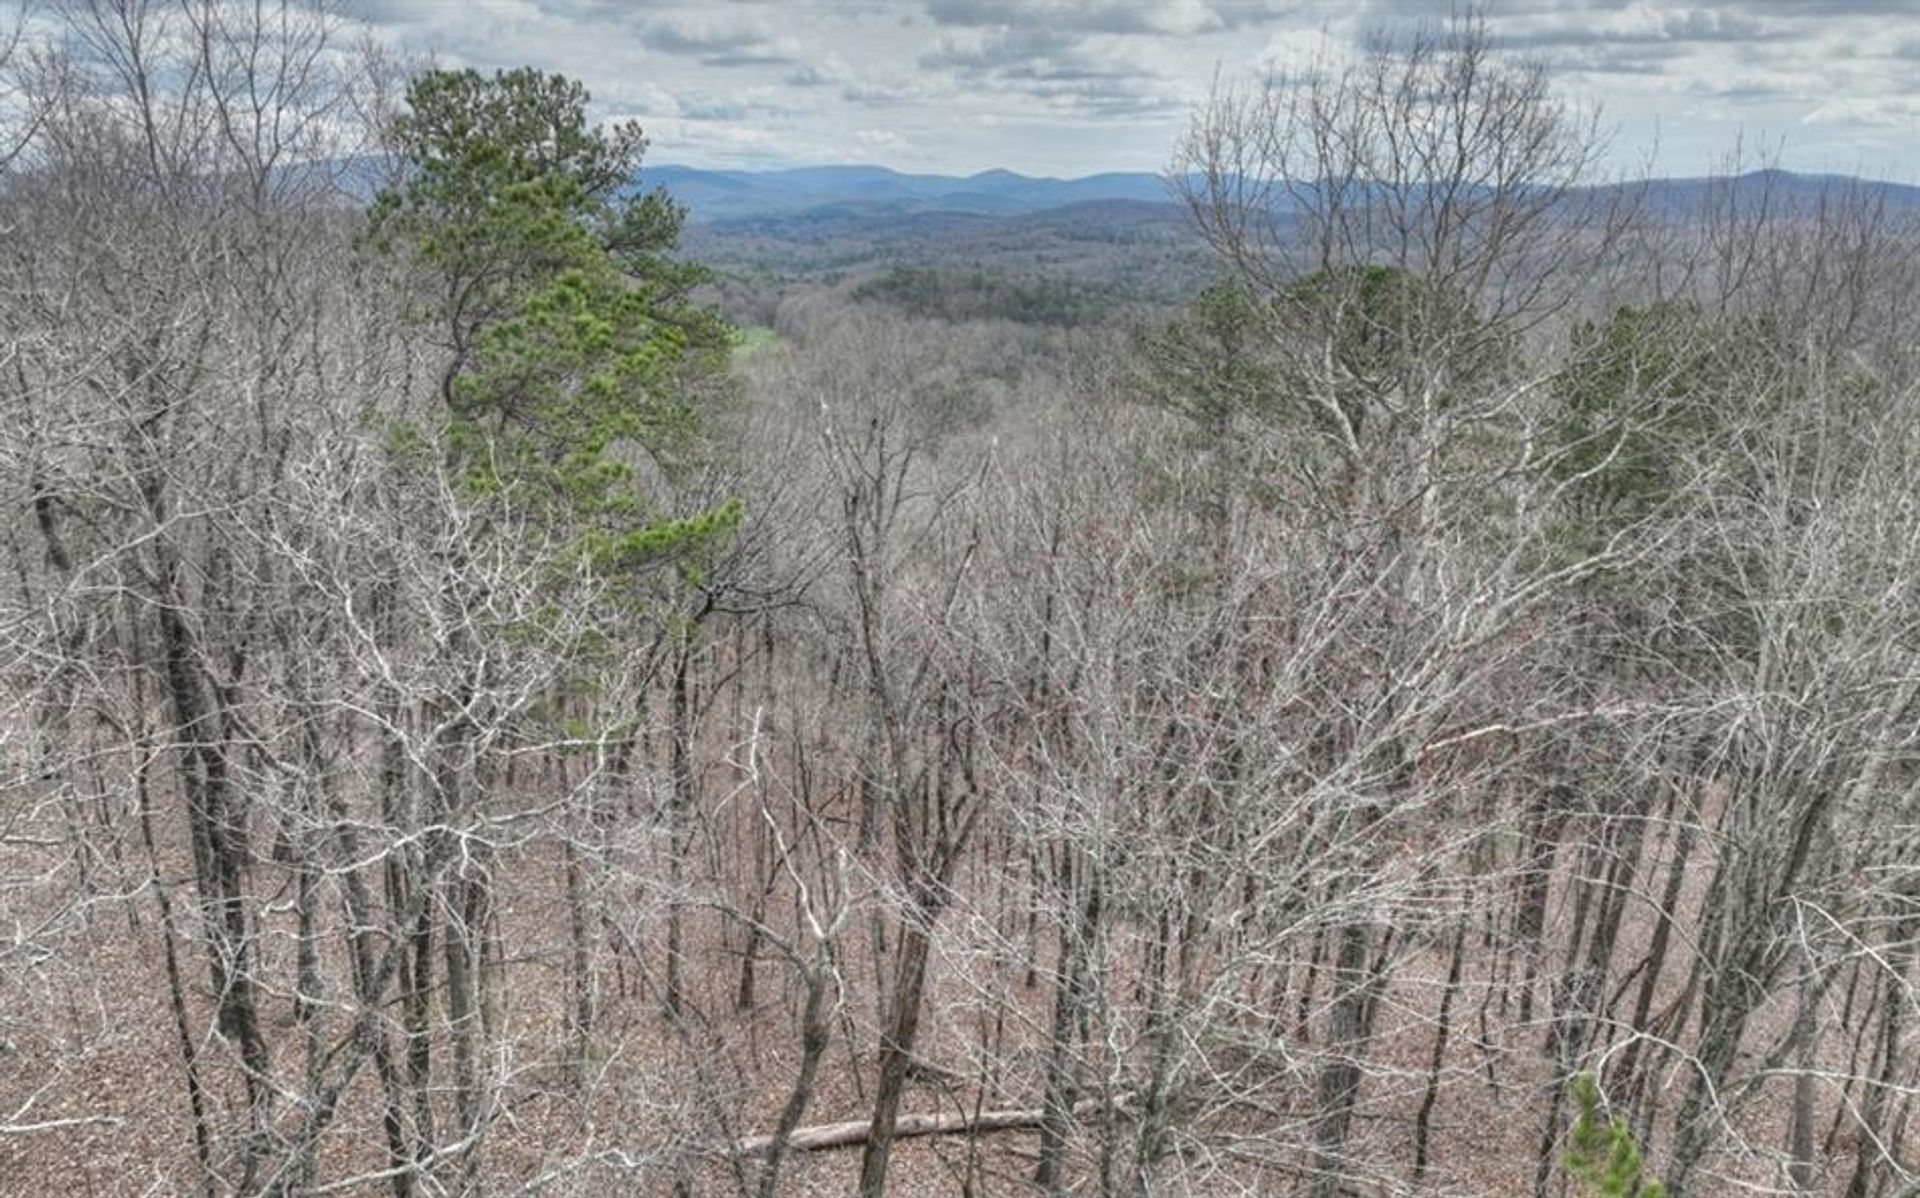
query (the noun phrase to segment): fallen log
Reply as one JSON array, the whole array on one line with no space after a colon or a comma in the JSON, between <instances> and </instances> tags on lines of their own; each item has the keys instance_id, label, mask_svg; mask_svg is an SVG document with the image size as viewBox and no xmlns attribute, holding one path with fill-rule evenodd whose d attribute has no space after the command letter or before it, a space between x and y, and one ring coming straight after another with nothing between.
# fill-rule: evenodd
<instances>
[{"instance_id":1,"label":"fallen log","mask_svg":"<svg viewBox=\"0 0 1920 1198\"><path fill-rule=\"evenodd\" d=\"M1041 1107L941 1114L902 1114L896 1119L895 1139L966 1133L973 1134L1017 1130L1038 1129L1046 1114ZM787 1142L787 1150L816 1151L864 1145L871 1136L871 1120L864 1119L816 1125L794 1130ZM746 1156L764 1154L775 1140L771 1134L737 1141L735 1155ZM1088 1099L1075 1104L1074 1118L1081 1118L1099 1108L1099 1099Z\"/></svg>"}]
</instances>

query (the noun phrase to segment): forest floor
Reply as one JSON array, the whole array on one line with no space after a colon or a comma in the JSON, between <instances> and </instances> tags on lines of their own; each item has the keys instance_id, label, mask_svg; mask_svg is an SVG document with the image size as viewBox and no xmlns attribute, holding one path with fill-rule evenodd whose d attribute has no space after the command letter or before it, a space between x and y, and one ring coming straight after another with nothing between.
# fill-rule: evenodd
<instances>
[{"instance_id":1,"label":"forest floor","mask_svg":"<svg viewBox=\"0 0 1920 1198\"><path fill-rule=\"evenodd\" d=\"M666 1187L628 1188L619 1169L663 1142L724 1143L772 1131L797 1071L797 986L784 960L763 950L755 966L755 1002L739 1008L741 945L716 918L689 915L689 960L712 964L690 979L688 1017L673 1022L660 1013L660 943L603 954L594 1054L584 1087L565 1067L568 999L565 894L554 862L530 858L502 862L516 873L516 905L499 913L502 957L494 1066L503 1102L486 1150L488 1175L552 1193L667 1193ZM17 1130L0 1138L0 1193L54 1196L190 1193L196 1171L180 1044L152 887L132 886L130 899L96 899L84 906L56 954L20 962L0 984L0 1099ZM1436 1017L1447 988L1448 945L1419 943L1405 950L1380 1001L1377 1032L1354 1132L1355 1194L1530 1195L1552 1089L1545 1050L1551 979L1559 975L1574 916L1570 882L1579 854L1563 851L1556 869L1532 1016L1522 1024L1507 971L1518 966L1470 934L1432 1117L1430 1165L1415 1181L1413 1129L1430 1080ZM967 949L979 932L963 907L942 924L917 1056L931 1066L910 1085L906 1110L943 1113L1038 1105L1051 997L1045 967L1054 952L1043 928L1033 940L1034 982ZM1313 1078L1303 1066L1259 1093L1282 1096L1265 1107L1210 1108L1206 1193L1290 1194L1299 1178L1276 1163L1303 1134ZM1027 1193L1038 1137L1021 1129L982 1136L942 1135L904 1141L895 1149L889 1194L982 1196ZM862 1119L870 1112L877 1021L867 927L856 918L844 939L845 1000L803 1124ZM1715 1161L1725 1175L1694 1190L1706 1196L1780 1183L1778 1152L1786 1137L1788 1083L1775 1080L1743 1109L1739 1130L1755 1154ZM362 1070L326 1149L325 1176L334 1179L383 1167L378 1091L371 1070ZM850 1193L862 1153L855 1147L788 1156L780 1194L838 1196ZM180 946L200 1059L217 1062L231 1050L209 1027L204 966L191 945ZM717 1155L692 1178L694 1194L733 1195L757 1181L757 1162ZM1765 1007L1750 1029L1745 1058L1758 1065L1788 1031L1793 1010L1785 999ZM301 1069L292 995L265 997L283 1072ZM1649 899L1632 905L1613 953L1624 961L1643 955L1653 926ZM1829 1135L1826 1190L1838 1193L1853 1171L1853 1148ZM1275 1045L1276 1075L1312 1058L1312 1004L1296 1045ZM1677 946L1656 997L1668 1003L1685 978L1685 946ZM1641 870L1640 890L1656 894L1668 868L1658 843ZM240 1125L240 1095L217 1090L206 1099L227 1126ZM1676 1065L1654 1079L1673 1110L1690 1075ZM1708 870L1689 864L1681 901L1697 911ZM285 921L270 918L264 953L292 952ZM1084 1129L1072 1153L1082 1175L1093 1168L1093 1137ZM985 909L1001 881L983 869L972 880ZM1823 1130L1839 1108L1830 1086L1819 1094ZM1633 986L1620 986L1608 1009L1630 1008ZM343 1192L383 1193L386 1183L372 1181ZM450 1094L435 1113L450 1122ZM284 914L285 895L265 902Z\"/></svg>"}]
</instances>

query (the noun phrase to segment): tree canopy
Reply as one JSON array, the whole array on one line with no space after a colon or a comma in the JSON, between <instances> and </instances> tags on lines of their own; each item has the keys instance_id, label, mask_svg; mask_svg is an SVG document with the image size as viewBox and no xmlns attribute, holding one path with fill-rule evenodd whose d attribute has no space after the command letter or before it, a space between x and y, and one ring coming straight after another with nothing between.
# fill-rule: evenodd
<instances>
[{"instance_id":1,"label":"tree canopy","mask_svg":"<svg viewBox=\"0 0 1920 1198\"><path fill-rule=\"evenodd\" d=\"M427 72L413 81L391 135L406 164L403 178L377 196L369 221L375 246L407 254L423 270L424 323L437 330L448 353L440 389L451 419L450 442L477 493L513 491L551 506L555 515L586 522L582 544L613 560L647 560L730 525L738 505L662 521L639 483L641 464L671 471L688 457L698 432L698 399L722 388L731 333L717 313L689 298L705 272L673 256L684 214L663 192L643 192L635 181L646 141L637 124L590 125L587 91L573 80L524 68L485 77L471 70Z\"/></svg>"}]
</instances>

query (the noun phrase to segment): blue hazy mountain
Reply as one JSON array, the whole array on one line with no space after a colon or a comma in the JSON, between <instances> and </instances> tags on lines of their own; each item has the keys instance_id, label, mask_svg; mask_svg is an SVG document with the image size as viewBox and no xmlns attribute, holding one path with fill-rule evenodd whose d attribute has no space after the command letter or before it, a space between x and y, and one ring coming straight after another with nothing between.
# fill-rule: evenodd
<instances>
[{"instance_id":1,"label":"blue hazy mountain","mask_svg":"<svg viewBox=\"0 0 1920 1198\"><path fill-rule=\"evenodd\" d=\"M819 166L770 171L710 170L673 165L646 167L641 178L646 186L662 186L688 207L695 221L724 221L733 219L799 215L817 209L833 209L838 216L864 212L877 217L936 212L1003 216L1022 215L1075 204L1104 201L1172 202L1165 181L1155 174L1117 172L1072 179L1027 176L999 169L966 176L903 173L876 166Z\"/></svg>"},{"instance_id":2,"label":"blue hazy mountain","mask_svg":"<svg viewBox=\"0 0 1920 1198\"><path fill-rule=\"evenodd\" d=\"M837 224L869 218L886 221L925 214L1019 217L1077 206L1104 206L1139 217L1147 204L1168 220L1180 214L1165 177L1145 172L1113 172L1077 178L1031 177L1003 169L964 176L906 173L871 165L815 166L766 171L712 170L663 164L643 170L643 186L661 186L688 207L693 220L702 224L816 217ZM1872 194L1891 208L1920 211L1920 187L1837 176L1762 170L1730 178L1665 178L1625 186L1647 188L1645 200L1650 210L1675 214L1698 210L1712 196L1744 207L1758 197L1793 206L1848 192Z\"/></svg>"}]
</instances>

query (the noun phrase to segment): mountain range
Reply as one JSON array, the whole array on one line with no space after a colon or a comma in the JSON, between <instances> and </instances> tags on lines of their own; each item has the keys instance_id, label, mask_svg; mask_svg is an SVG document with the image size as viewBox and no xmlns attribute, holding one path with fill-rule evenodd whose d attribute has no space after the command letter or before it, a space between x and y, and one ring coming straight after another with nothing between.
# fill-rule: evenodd
<instances>
[{"instance_id":1,"label":"mountain range","mask_svg":"<svg viewBox=\"0 0 1920 1198\"><path fill-rule=\"evenodd\" d=\"M1137 211L1136 205L1164 206L1170 216L1178 206L1165 176L1143 172L1112 172L1077 178L1032 177L1001 169L964 176L904 173L872 165L826 165L764 171L703 169L678 165L648 166L641 181L648 186L662 186L688 208L695 223L722 223L780 218L848 220L897 218L919 214L957 214L992 217L1019 217L1082 205L1104 205L1108 211ZM1767 189L1775 199L1802 202L1839 189L1862 188L1877 191L1890 207L1920 211L1920 187L1837 176L1765 170L1743 174L1730 182L1741 191ZM1728 179L1666 178L1646 182L1654 208L1676 212L1698 207L1711 187L1727 185Z\"/></svg>"},{"instance_id":2,"label":"mountain range","mask_svg":"<svg viewBox=\"0 0 1920 1198\"><path fill-rule=\"evenodd\" d=\"M999 216L1024 215L1075 204L1113 200L1171 204L1172 198L1165 178L1145 172L1116 172L1071 179L1026 176L1005 170L991 170L967 176L904 173L877 166L821 166L769 171L709 170L673 165L646 168L642 182L663 187L688 207L696 221L798 215L823 208L886 215L938 212Z\"/></svg>"}]
</instances>

